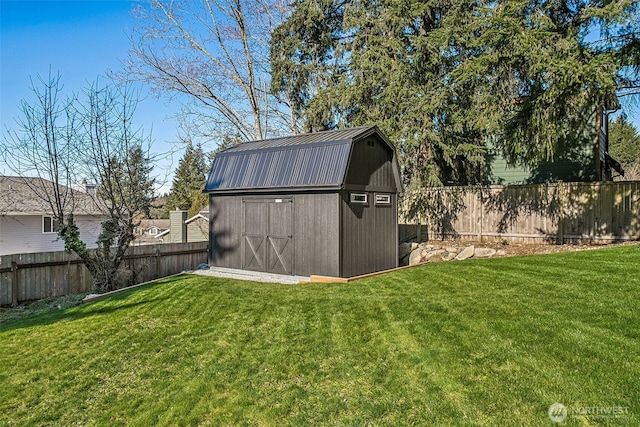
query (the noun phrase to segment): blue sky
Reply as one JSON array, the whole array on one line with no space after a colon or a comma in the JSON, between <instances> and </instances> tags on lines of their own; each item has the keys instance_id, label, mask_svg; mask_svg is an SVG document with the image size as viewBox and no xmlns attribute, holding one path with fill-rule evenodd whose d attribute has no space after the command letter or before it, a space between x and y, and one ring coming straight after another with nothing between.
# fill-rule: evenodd
<instances>
[{"instance_id":1,"label":"blue sky","mask_svg":"<svg viewBox=\"0 0 640 427\"><path fill-rule=\"evenodd\" d=\"M106 70L119 71L121 62L127 57L129 46L127 35L136 23L131 12L136 2L122 0L100 1L12 1L0 0L0 119L3 132L6 126L15 127L15 118L20 115L19 106L22 99L34 99L30 89L30 77L35 79L38 74L46 78L51 67L52 74L60 73L65 92L77 92L97 78L106 83ZM153 149L161 154L176 149L177 125L171 117L177 110L177 105L167 105L166 101L146 95L145 89L141 87L142 98L135 116L136 124L152 134L154 140ZM182 153L178 153L159 162L155 170L164 180L165 171L172 172ZM0 162L0 174L10 174L5 165ZM170 179L162 190L166 191L171 184Z\"/></svg>"},{"instance_id":2,"label":"blue sky","mask_svg":"<svg viewBox=\"0 0 640 427\"><path fill-rule=\"evenodd\" d=\"M137 2L128 0L24 1L0 0L0 128L3 132L7 126L14 127L14 119L19 116L20 99L34 99L30 89L30 77L36 78L38 74L46 77L51 69L53 74L60 73L67 92L77 92L100 76L105 76L107 70L120 70L120 64L127 56L129 45L127 36L136 23L131 12ZM171 183L171 175L166 179L166 173L171 174L181 156L181 151L176 153L177 125L172 116L178 110L178 105L168 105L167 101L148 96L142 87L143 98L136 113L136 123L148 132L152 131L155 151L159 153L174 152L156 164L156 173L166 181L161 191L167 192ZM622 104L628 117L640 129L640 109L630 110L628 105ZM10 174L6 167L0 160L0 174Z\"/></svg>"}]
</instances>

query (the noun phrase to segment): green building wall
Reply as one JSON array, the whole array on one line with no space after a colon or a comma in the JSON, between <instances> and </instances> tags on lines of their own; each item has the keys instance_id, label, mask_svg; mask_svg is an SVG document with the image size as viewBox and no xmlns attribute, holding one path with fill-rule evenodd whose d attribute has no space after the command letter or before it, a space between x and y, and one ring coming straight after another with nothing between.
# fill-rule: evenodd
<instances>
[{"instance_id":1,"label":"green building wall","mask_svg":"<svg viewBox=\"0 0 640 427\"><path fill-rule=\"evenodd\" d=\"M486 165L483 177L483 184L489 185L496 184L506 185L546 183L562 181L571 182L589 182L597 180L596 169L596 162L597 150L595 117L594 113L593 126L578 141L566 141L559 146L553 158L547 161L543 161L534 166L530 166L523 164L509 165L501 150L492 138L487 138L485 142L486 152Z\"/></svg>"}]
</instances>

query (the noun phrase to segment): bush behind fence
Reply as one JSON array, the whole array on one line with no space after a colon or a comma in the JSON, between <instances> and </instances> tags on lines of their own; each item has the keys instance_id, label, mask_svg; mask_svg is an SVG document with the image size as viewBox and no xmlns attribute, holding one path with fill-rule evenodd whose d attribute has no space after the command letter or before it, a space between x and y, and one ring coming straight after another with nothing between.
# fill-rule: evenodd
<instances>
[{"instance_id":1,"label":"bush behind fence","mask_svg":"<svg viewBox=\"0 0 640 427\"><path fill-rule=\"evenodd\" d=\"M46 252L44 253L29 253L0 256L0 305L14 305L20 302L87 292L92 292L92 277L77 255L63 252ZM120 269L120 279L130 285L140 283L178 273L184 270L193 269L199 264L207 262L207 242L200 242L131 246L128 250Z\"/></svg>"}]
</instances>

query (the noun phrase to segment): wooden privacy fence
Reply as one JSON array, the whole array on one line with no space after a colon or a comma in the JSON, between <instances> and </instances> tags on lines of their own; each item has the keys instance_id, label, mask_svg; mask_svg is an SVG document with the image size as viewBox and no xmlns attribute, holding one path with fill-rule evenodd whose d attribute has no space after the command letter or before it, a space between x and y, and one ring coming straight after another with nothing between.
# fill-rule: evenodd
<instances>
[{"instance_id":1,"label":"wooden privacy fence","mask_svg":"<svg viewBox=\"0 0 640 427\"><path fill-rule=\"evenodd\" d=\"M405 222L414 222L421 225L400 226L400 235L406 239L420 234L421 240L456 238L471 240L494 240L503 239L514 242L527 243L605 243L615 241L640 240L640 181L621 182L573 183L560 182L549 184L511 186L487 186L431 188L405 195L402 204Z\"/></svg>"},{"instance_id":2,"label":"wooden privacy fence","mask_svg":"<svg viewBox=\"0 0 640 427\"><path fill-rule=\"evenodd\" d=\"M45 253L29 253L0 256L0 305L16 304L23 301L88 292L92 291L92 277L77 255L63 252L47 252ZM131 246L128 250L121 267L121 279L129 285L140 283L174 274L189 269L195 269L198 264L207 262L207 242L200 242Z\"/></svg>"}]
</instances>

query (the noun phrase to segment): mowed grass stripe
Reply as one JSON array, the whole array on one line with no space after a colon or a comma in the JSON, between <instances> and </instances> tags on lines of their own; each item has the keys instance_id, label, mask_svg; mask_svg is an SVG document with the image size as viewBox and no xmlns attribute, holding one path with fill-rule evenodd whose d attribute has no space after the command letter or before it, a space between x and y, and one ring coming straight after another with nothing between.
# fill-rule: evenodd
<instances>
[{"instance_id":1,"label":"mowed grass stripe","mask_svg":"<svg viewBox=\"0 0 640 427\"><path fill-rule=\"evenodd\" d=\"M606 250L428 265L347 284L314 284L287 286L192 276L173 278L87 305L0 325L0 424L23 425L463 425L551 425L546 410L556 401L571 407L613 406L629 408L625 417L568 419L568 425L639 425L640 403L639 284L637 272L640 250L636 245Z\"/></svg>"}]
</instances>

